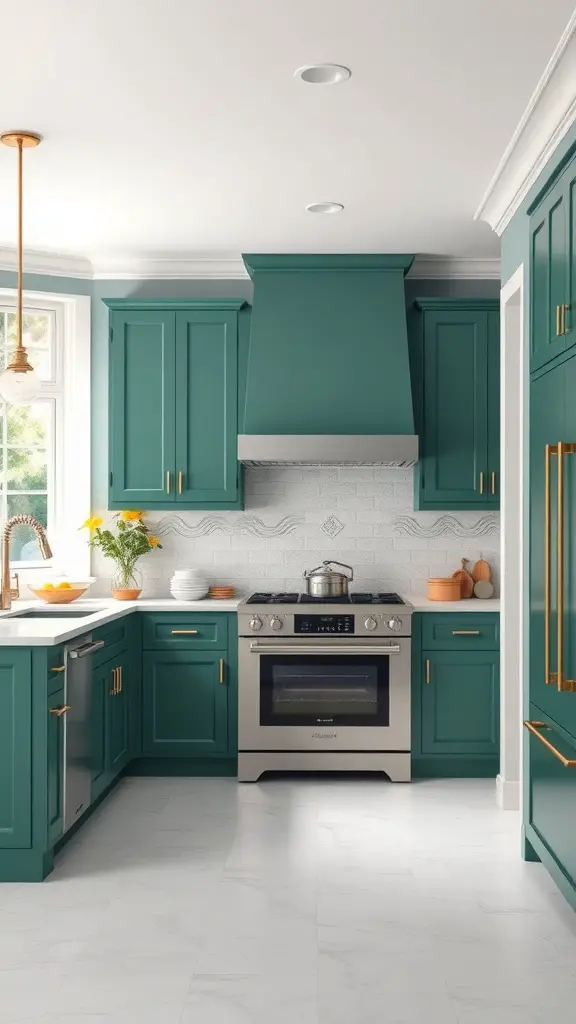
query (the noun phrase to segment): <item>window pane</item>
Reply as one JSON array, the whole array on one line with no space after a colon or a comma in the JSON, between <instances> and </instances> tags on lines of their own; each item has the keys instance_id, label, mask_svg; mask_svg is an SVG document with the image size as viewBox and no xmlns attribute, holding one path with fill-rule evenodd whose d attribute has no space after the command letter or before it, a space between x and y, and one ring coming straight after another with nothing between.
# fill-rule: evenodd
<instances>
[{"instance_id":1,"label":"window pane","mask_svg":"<svg viewBox=\"0 0 576 1024\"><path fill-rule=\"evenodd\" d=\"M30 404L12 405L8 407L7 418L7 443L29 446L36 445L46 447L49 435L49 423L51 415L51 403L45 402L38 402Z\"/></svg>"},{"instance_id":2,"label":"window pane","mask_svg":"<svg viewBox=\"0 0 576 1024\"><path fill-rule=\"evenodd\" d=\"M10 548L10 561L39 561L42 557L39 550L34 532L29 526L19 525L12 529ZM28 513L35 517L43 526L47 526L47 495L22 495L7 495L7 511L8 517L23 513Z\"/></svg>"},{"instance_id":3,"label":"window pane","mask_svg":"<svg viewBox=\"0 0 576 1024\"><path fill-rule=\"evenodd\" d=\"M31 364L38 373L41 380L52 378L52 317L44 313L24 313L23 320L23 344L27 348ZM9 313L7 317L8 323L8 350L12 351L16 343L16 313Z\"/></svg>"},{"instance_id":4,"label":"window pane","mask_svg":"<svg viewBox=\"0 0 576 1024\"><path fill-rule=\"evenodd\" d=\"M47 451L44 449L8 448L7 453L8 470L7 477L7 489L12 490L30 491L47 489Z\"/></svg>"}]
</instances>

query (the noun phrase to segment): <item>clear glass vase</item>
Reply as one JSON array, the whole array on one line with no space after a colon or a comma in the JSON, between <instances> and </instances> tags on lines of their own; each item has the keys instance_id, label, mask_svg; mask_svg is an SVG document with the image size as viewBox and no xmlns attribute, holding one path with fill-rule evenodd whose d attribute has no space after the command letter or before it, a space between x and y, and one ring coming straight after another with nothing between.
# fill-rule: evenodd
<instances>
[{"instance_id":1,"label":"clear glass vase","mask_svg":"<svg viewBox=\"0 0 576 1024\"><path fill-rule=\"evenodd\" d=\"M113 599L122 600L136 600L142 592L142 576L140 571L137 567L127 570L117 566L111 582L111 591Z\"/></svg>"}]
</instances>

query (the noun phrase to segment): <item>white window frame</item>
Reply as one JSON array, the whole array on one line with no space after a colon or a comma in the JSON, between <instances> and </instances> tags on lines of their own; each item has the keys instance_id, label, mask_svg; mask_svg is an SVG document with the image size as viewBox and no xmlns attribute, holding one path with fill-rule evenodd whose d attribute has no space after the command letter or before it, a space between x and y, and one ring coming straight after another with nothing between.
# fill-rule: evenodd
<instances>
[{"instance_id":1,"label":"white window frame","mask_svg":"<svg viewBox=\"0 0 576 1024\"><path fill-rule=\"evenodd\" d=\"M55 434L52 452L54 463L54 497L49 538L54 558L48 561L31 563L12 562L11 567L25 581L47 570L64 573L79 580L89 578L91 562L86 533L78 529L90 514L91 493L91 390L90 383L91 315L91 298L86 295L75 295L25 290L23 298L23 308L54 313L56 343L53 350L53 369L58 377L58 367L62 369L62 398L56 402ZM16 307L16 289L0 288L0 306ZM49 397L54 395L54 382L42 382L41 393Z\"/></svg>"}]
</instances>

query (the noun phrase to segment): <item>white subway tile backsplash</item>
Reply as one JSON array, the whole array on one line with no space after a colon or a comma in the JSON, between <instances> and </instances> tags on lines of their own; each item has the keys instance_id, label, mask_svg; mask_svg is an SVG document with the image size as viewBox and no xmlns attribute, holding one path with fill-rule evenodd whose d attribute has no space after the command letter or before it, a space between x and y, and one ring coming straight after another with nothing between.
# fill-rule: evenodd
<instances>
[{"instance_id":1,"label":"white subway tile backsplash","mask_svg":"<svg viewBox=\"0 0 576 1024\"><path fill-rule=\"evenodd\" d=\"M245 512L208 512L150 513L147 518L152 531L159 534L164 548L141 559L146 595L163 597L168 591L168 581L176 567L194 566L204 571L208 582L231 582L242 594L258 589L301 589L303 571L332 558L354 566L354 589L412 591L424 593L429 575L449 575L460 566L460 558L467 557L471 563L483 555L491 564L496 588L499 581L499 514L491 512L414 512L412 470L353 467L261 467L245 471ZM93 571L100 579L93 591L104 593L109 586L111 567L96 550L93 554ZM331 537L321 527L332 517L340 522L339 532Z\"/></svg>"}]
</instances>

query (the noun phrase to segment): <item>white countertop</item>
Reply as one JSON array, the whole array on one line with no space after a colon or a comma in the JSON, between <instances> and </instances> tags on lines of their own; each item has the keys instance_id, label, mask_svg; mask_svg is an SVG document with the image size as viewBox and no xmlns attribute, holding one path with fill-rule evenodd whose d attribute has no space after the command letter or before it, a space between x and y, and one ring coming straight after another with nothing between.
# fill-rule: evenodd
<instances>
[{"instance_id":1,"label":"white countertop","mask_svg":"<svg viewBox=\"0 0 576 1024\"><path fill-rule=\"evenodd\" d=\"M136 601L120 602L110 598L77 600L68 606L51 606L37 599L28 601L23 600L14 602L11 611L0 612L0 646L50 646L59 644L136 611L147 612L191 613L196 612L235 612L241 598L226 600L213 600L209 599L187 602L177 601L172 598L160 599L140 599ZM29 609L39 609L50 613L50 618L34 619L18 618L18 614ZM74 610L89 610L91 614L79 617L65 617L58 613L67 608Z\"/></svg>"},{"instance_id":2,"label":"white countertop","mask_svg":"<svg viewBox=\"0 0 576 1024\"><path fill-rule=\"evenodd\" d=\"M406 601L413 605L415 612L437 612L472 613L485 612L500 613L500 600L496 598L485 600L474 598L451 601L434 601L421 594L409 593L402 595Z\"/></svg>"}]
</instances>

